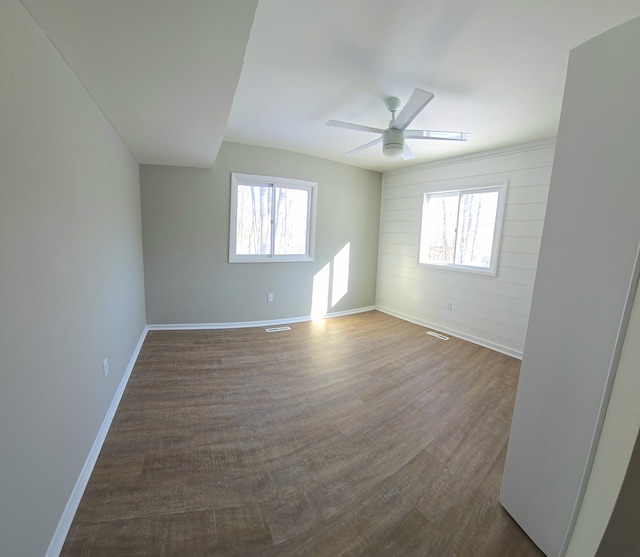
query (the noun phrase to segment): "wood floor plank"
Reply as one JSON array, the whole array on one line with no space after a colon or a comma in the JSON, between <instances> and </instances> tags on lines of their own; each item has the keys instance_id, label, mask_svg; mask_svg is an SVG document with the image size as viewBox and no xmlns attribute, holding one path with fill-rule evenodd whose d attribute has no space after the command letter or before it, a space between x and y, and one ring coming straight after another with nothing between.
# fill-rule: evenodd
<instances>
[{"instance_id":1,"label":"wood floor plank","mask_svg":"<svg viewBox=\"0 0 640 557\"><path fill-rule=\"evenodd\" d=\"M542 554L500 506L498 496L520 361L453 337L446 342L428 335L423 327L374 311L325 321L294 324L289 332L269 333L259 328L218 330L154 331L148 333L61 553L64 557L147 556L400 556L538 557Z\"/></svg>"}]
</instances>

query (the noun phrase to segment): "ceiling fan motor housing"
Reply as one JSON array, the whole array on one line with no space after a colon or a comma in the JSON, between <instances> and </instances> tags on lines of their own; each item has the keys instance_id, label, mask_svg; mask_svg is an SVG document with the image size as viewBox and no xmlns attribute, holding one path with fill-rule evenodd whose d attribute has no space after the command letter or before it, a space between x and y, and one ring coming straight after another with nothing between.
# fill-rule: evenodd
<instances>
[{"instance_id":1,"label":"ceiling fan motor housing","mask_svg":"<svg viewBox=\"0 0 640 557\"><path fill-rule=\"evenodd\" d=\"M383 133L383 154L389 157L397 157L402 155L404 147L404 132L398 129L390 128Z\"/></svg>"},{"instance_id":2,"label":"ceiling fan motor housing","mask_svg":"<svg viewBox=\"0 0 640 557\"><path fill-rule=\"evenodd\" d=\"M461 132L443 132L428 130L409 130L405 136L405 130L417 115L434 97L433 93L416 88L400 112L396 114L400 106L400 100L396 97L388 97L385 101L386 107L391 113L391 119L387 130L378 128L334 120L329 120L326 125L359 131L380 134L380 137L344 154L350 155L358 153L382 142L384 156L392 158L401 157L407 160L415 158L408 144L405 143L405 138L416 139L435 139L461 141L467 141L469 134Z\"/></svg>"}]
</instances>

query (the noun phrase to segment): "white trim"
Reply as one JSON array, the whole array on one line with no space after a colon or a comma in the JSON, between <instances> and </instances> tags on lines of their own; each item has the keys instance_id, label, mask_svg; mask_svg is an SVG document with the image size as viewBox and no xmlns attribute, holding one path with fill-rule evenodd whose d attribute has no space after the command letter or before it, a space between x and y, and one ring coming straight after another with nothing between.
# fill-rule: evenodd
<instances>
[{"instance_id":1,"label":"white trim","mask_svg":"<svg viewBox=\"0 0 640 557\"><path fill-rule=\"evenodd\" d=\"M480 152L472 154L458 156L420 164L403 167L399 169L383 172L384 177L394 176L408 173L412 173L422 169L430 169L443 166L456 165L471 161L492 158L497 156L521 153L556 147L556 137L542 140L519 144Z\"/></svg>"},{"instance_id":2,"label":"white trim","mask_svg":"<svg viewBox=\"0 0 640 557\"><path fill-rule=\"evenodd\" d=\"M596 424L592 437L587 459L570 519L563 541L560 552L560 556L565 556L569 546L584 499L593 467L605 420L622 352L630 321L632 312L640 281L640 245L637 251L632 273L627 292L626 300L620 324L617 333L614 348L606 378L605 387L600 403Z\"/></svg>"},{"instance_id":3,"label":"white trim","mask_svg":"<svg viewBox=\"0 0 640 557\"><path fill-rule=\"evenodd\" d=\"M435 182L424 188L422 195L423 200L418 247L418 265L436 269L476 274L493 277L497 276L500 251L509 180L505 179L496 181L482 181L475 178L471 179L465 178L464 180L456 179ZM458 264L454 262L448 263L440 263L421 261L425 216L425 207L428 197L435 196L458 194L458 212L462 194L485 192L498 192L498 198L496 210L490 264L488 268ZM456 244L457 245L458 230L456 226Z\"/></svg>"},{"instance_id":4,"label":"white trim","mask_svg":"<svg viewBox=\"0 0 640 557\"><path fill-rule=\"evenodd\" d=\"M522 360L522 352L475 336L446 327L442 327L440 324L413 317L409 315L386 308L378 305L375 309L382 312L419 325L446 333L458 338L465 340L486 348L499 352L517 359Z\"/></svg>"},{"instance_id":5,"label":"white trim","mask_svg":"<svg viewBox=\"0 0 640 557\"><path fill-rule=\"evenodd\" d=\"M172 324L153 324L147 326L148 330L189 330L222 329L264 327L268 327L288 324L292 323L307 322L316 319L309 316L301 316L297 317L271 320L239 322L213 323ZM376 310L376 306L368 306L344 311L327 313L323 318L331 318L349 315Z\"/></svg>"},{"instance_id":6,"label":"white trim","mask_svg":"<svg viewBox=\"0 0 640 557\"><path fill-rule=\"evenodd\" d=\"M387 314L428 328L432 328L459 338L521 360L522 352L472 335L449 328L443 327L436 323L424 320L377 305L338 312L332 312L324 316L325 319L350 315L377 310ZM152 324L147 326L148 331L161 330L196 330L219 329L250 328L263 328L311 321L315 320L310 316L296 317L272 320L237 322L215 323L167 324Z\"/></svg>"},{"instance_id":7,"label":"white trim","mask_svg":"<svg viewBox=\"0 0 640 557\"><path fill-rule=\"evenodd\" d=\"M148 332L155 330L182 330L239 328L260 327L312 321L312 316L306 316L285 319L244 322L217 323L181 324L163 324L147 325L143 330L107 412L59 521L48 548L45 557L58 557L61 551L96 462L141 349ZM522 360L522 353L472 336L397 312L376 305L363 307L344 311L328 313L324 318L333 318L376 310L413 323L441 331L462 339Z\"/></svg>"},{"instance_id":8,"label":"white trim","mask_svg":"<svg viewBox=\"0 0 640 557\"><path fill-rule=\"evenodd\" d=\"M121 381L116 391L82 469L69 498L59 521L48 548L45 557L58 557L62 549L75 515L108 432L140 351L149 329L145 326L137 343Z\"/></svg>"},{"instance_id":9,"label":"white trim","mask_svg":"<svg viewBox=\"0 0 640 557\"><path fill-rule=\"evenodd\" d=\"M318 182L299 179L260 175L246 174L231 172L231 191L228 263L268 263L291 262L307 262L314 261L317 195ZM285 188L302 190L308 192L307 215L307 227L306 250L304 254L278 255L274 253L275 231L275 200L272 204L271 225L271 252L265 255L251 254L236 254L236 247L238 190L239 185L271 187L273 196L275 188Z\"/></svg>"}]
</instances>

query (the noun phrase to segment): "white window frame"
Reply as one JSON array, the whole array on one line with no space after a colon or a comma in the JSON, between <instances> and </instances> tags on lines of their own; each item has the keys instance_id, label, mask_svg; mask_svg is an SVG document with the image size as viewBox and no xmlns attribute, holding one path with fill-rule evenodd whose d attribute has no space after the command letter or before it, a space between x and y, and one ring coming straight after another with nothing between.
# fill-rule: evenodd
<instances>
[{"instance_id":1,"label":"white window frame","mask_svg":"<svg viewBox=\"0 0 640 557\"><path fill-rule=\"evenodd\" d=\"M418 248L418 265L421 267L492 276L497 275L499 257L507 195L508 179L494 182L472 183L454 181L447 185L441 184L423 191L422 200ZM429 196L459 194L457 195L495 191L499 194L496 212L496 220L494 230L490 264L488 268L465 265L455 263L455 254L452 263L423 262L419 260L422 249L422 236L424 212L424 207Z\"/></svg>"},{"instance_id":2,"label":"white window frame","mask_svg":"<svg viewBox=\"0 0 640 557\"><path fill-rule=\"evenodd\" d=\"M317 196L317 183L305 180L259 175L231 173L231 182L230 229L229 236L229 263L263 263L286 262L306 262L314 260L316 214ZM302 254L288 255L236 254L237 203L238 185L252 185L265 186L274 188L301 189L309 192L309 203L307 209L307 224L306 253ZM274 240L273 230L275 226L273 218L271 222L272 230L272 248Z\"/></svg>"}]
</instances>

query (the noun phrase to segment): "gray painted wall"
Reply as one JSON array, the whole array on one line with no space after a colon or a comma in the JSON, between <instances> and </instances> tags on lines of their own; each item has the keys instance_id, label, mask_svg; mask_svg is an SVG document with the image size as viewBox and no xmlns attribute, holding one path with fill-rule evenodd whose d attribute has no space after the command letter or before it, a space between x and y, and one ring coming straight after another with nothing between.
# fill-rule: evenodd
<instances>
[{"instance_id":1,"label":"gray painted wall","mask_svg":"<svg viewBox=\"0 0 640 557\"><path fill-rule=\"evenodd\" d=\"M562 555L579 509L622 344L636 284L636 259L640 242L640 168L637 161L640 150L640 57L640 19L633 20L572 50L570 60L530 318L504 474L501 502L548 556Z\"/></svg>"},{"instance_id":2,"label":"gray painted wall","mask_svg":"<svg viewBox=\"0 0 640 557\"><path fill-rule=\"evenodd\" d=\"M304 155L273 149L224 142L213 169L204 169L141 165L142 214L147 315L148 324L230 323L310 317L315 276L328 265L334 271L334 257L350 243L349 292L333 306L331 291L322 294L329 312L341 312L374 305L381 184L381 174ZM302 263L228 264L230 192L232 172L299 178L318 182L318 192L315 261ZM268 304L266 295L274 293L274 301Z\"/></svg>"},{"instance_id":3,"label":"gray painted wall","mask_svg":"<svg viewBox=\"0 0 640 557\"><path fill-rule=\"evenodd\" d=\"M18 0L0 2L0 327L0 556L31 557L44 555L145 324L138 165L52 45ZM102 360L109 357L111 375L103 379Z\"/></svg>"}]
</instances>

